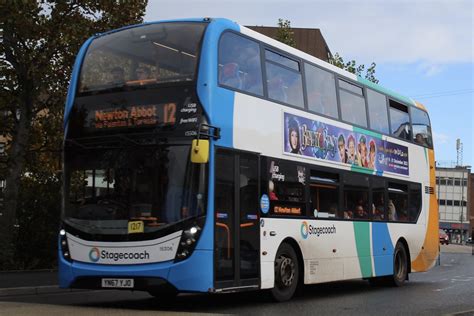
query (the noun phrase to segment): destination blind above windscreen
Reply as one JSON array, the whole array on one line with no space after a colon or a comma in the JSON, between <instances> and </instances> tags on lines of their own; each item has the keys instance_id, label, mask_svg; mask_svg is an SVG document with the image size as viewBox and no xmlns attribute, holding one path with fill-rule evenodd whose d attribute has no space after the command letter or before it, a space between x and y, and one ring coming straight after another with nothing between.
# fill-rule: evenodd
<instances>
[{"instance_id":1,"label":"destination blind above windscreen","mask_svg":"<svg viewBox=\"0 0 474 316\"><path fill-rule=\"evenodd\" d=\"M69 136L73 138L106 133L138 132L151 129L158 131L163 129L180 131L183 136L193 136L191 131L196 131L202 114L201 106L198 104L196 94L188 89L175 89L163 89L151 91L134 91L101 95L81 97L77 99L71 114L69 129Z\"/></svg>"},{"instance_id":2,"label":"destination blind above windscreen","mask_svg":"<svg viewBox=\"0 0 474 316\"><path fill-rule=\"evenodd\" d=\"M127 106L116 108L107 108L93 111L89 114L90 118L85 121L87 127L94 129L110 129L127 127L131 128L138 127L154 126L163 124L170 125L176 124L176 103L164 103L162 104L155 104L136 106Z\"/></svg>"}]
</instances>

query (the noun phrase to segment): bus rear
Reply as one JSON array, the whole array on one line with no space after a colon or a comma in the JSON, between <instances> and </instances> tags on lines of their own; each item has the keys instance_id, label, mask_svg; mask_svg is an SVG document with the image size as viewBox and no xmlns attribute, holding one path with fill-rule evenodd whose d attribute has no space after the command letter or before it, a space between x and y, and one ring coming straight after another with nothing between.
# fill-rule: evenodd
<instances>
[{"instance_id":1,"label":"bus rear","mask_svg":"<svg viewBox=\"0 0 474 316\"><path fill-rule=\"evenodd\" d=\"M70 288L104 288L146 290L155 295L179 291L207 291L213 285L212 274L212 230L206 229L208 170L208 163L191 163L190 154L192 139L198 136L199 125L206 122L196 91L197 69L202 39L208 23L204 19L195 21L158 23L125 28L96 36L85 43L76 61L65 111L64 180L62 210L62 227L59 240L59 264L60 286Z\"/></svg>"}]
</instances>

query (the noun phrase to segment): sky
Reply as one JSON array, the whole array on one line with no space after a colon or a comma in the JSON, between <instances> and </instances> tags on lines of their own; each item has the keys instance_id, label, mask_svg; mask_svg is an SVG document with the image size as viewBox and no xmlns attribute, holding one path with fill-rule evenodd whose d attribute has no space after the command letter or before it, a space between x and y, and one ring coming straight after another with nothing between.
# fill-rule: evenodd
<instances>
[{"instance_id":1,"label":"sky","mask_svg":"<svg viewBox=\"0 0 474 316\"><path fill-rule=\"evenodd\" d=\"M146 22L166 19L196 17L226 17L243 25L276 26L279 18L289 20L292 27L319 28L333 54L337 52L346 60L355 60L360 64L368 65L372 62L377 63L375 76L381 85L424 104L430 115L434 137L435 153L436 160L444 165L457 161L456 139L460 139L463 144L463 157L462 164L473 166L474 114L474 49L474 1L470 0L279 0L188 0L149 0L145 18Z\"/></svg>"}]
</instances>

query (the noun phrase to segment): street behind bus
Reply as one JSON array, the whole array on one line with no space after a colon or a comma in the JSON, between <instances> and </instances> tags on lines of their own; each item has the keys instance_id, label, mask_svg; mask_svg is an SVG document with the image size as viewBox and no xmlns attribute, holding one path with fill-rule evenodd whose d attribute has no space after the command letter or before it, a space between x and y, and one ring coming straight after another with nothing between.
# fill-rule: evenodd
<instances>
[{"instance_id":1,"label":"street behind bus","mask_svg":"<svg viewBox=\"0 0 474 316\"><path fill-rule=\"evenodd\" d=\"M0 315L89 315L93 314L108 315L125 315L220 314L285 315L293 314L306 315L333 315L337 314L356 315L360 314L369 315L421 315L474 315L474 258L472 247L455 245L442 246L441 265L425 273L411 274L409 282L403 288L373 287L363 280L346 281L307 286L303 288L301 295L286 303L273 303L265 291L216 295L182 294L173 302L156 299L143 292L113 291L64 291L56 293L18 296L13 295L0 297Z\"/></svg>"}]
</instances>

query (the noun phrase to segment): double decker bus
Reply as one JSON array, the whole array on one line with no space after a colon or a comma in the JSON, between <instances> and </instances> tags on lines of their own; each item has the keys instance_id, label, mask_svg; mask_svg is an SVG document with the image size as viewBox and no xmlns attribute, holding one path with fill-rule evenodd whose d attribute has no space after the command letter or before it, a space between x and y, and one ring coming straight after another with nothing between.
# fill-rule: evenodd
<instances>
[{"instance_id":1,"label":"double decker bus","mask_svg":"<svg viewBox=\"0 0 474 316\"><path fill-rule=\"evenodd\" d=\"M162 299L180 292L223 292L269 289L277 301L289 300L299 285L360 278L402 285L411 272L425 271L434 265L438 254L438 212L435 191L435 165L430 123L426 109L416 102L226 19L205 18L145 23L95 35L84 43L75 63L65 109L64 174L62 225L59 238L59 274L61 287L142 290Z\"/></svg>"}]
</instances>

